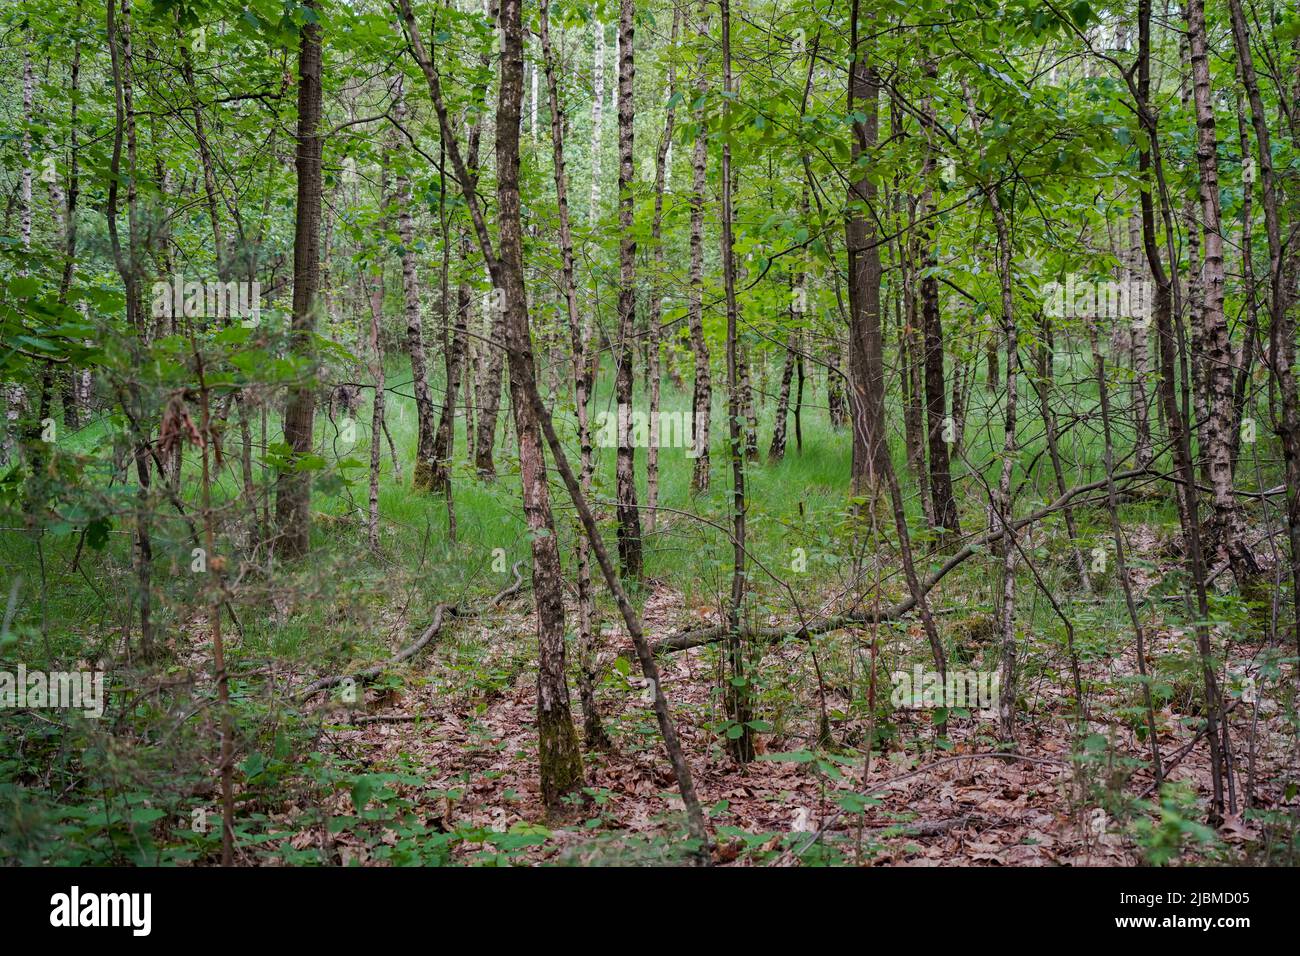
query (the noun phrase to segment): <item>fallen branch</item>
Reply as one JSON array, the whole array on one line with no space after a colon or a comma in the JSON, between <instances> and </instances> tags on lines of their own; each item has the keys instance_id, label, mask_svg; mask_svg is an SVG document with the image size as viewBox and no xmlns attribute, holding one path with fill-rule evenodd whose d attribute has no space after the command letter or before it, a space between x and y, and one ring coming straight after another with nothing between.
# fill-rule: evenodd
<instances>
[{"instance_id":1,"label":"fallen branch","mask_svg":"<svg viewBox=\"0 0 1300 956\"><path fill-rule=\"evenodd\" d=\"M399 714L397 715L365 715L354 717L339 721L342 725L361 725L377 723L409 723L436 719L436 715L430 714Z\"/></svg>"},{"instance_id":2,"label":"fallen branch","mask_svg":"<svg viewBox=\"0 0 1300 956\"><path fill-rule=\"evenodd\" d=\"M961 829L969 826L985 824L989 821L977 814L965 814L960 816L944 820L935 820L901 821L885 826L864 827L862 833L887 838L896 837L925 837L936 836L953 829ZM848 823L841 825L837 825L827 829L835 831L852 829Z\"/></svg>"},{"instance_id":3,"label":"fallen branch","mask_svg":"<svg viewBox=\"0 0 1300 956\"><path fill-rule=\"evenodd\" d=\"M918 598L926 595L950 572L981 549L1001 538L1004 531L998 528L973 539L947 559L944 564L921 581L919 591L880 611L866 611L837 615L803 625L792 625L781 627L741 627L741 637L775 642L791 636L806 640L812 635L868 624L899 619L914 609ZM727 628L721 624L711 627L681 632L668 636L654 645L655 653L679 651L719 641L727 635ZM1065 507L1077 497L1106 486L1107 479L1070 488L1053 502L1011 523L1012 528L1016 530L1036 522ZM1114 475L1116 481L1152 475L1148 469L1134 469Z\"/></svg>"},{"instance_id":4,"label":"fallen branch","mask_svg":"<svg viewBox=\"0 0 1300 956\"><path fill-rule=\"evenodd\" d=\"M1194 734L1193 738L1184 745L1170 758L1164 761L1166 780L1168 772L1179 765L1183 759L1191 753L1197 743L1204 737L1209 726L1207 722ZM1157 785L1154 781L1138 795L1138 799L1145 799L1157 790ZM1224 711L1223 716L1225 720L1240 704L1242 700L1238 699L1228 706Z\"/></svg>"},{"instance_id":5,"label":"fallen branch","mask_svg":"<svg viewBox=\"0 0 1300 956\"><path fill-rule=\"evenodd\" d=\"M338 685L349 679L361 684L376 678L392 667L416 655L441 631L445 616L472 617L482 612L460 613L454 605L439 603L435 609L432 621L416 641L386 661L349 674L340 674L316 680L295 694L295 698L300 701L318 692ZM523 562L519 561L513 566L514 582L491 598L484 609L491 608L523 588L523 579L520 570Z\"/></svg>"},{"instance_id":6,"label":"fallen branch","mask_svg":"<svg viewBox=\"0 0 1300 956\"><path fill-rule=\"evenodd\" d=\"M305 687L294 696L300 700L351 679L359 684L374 679L391 667L413 656L429 643L441 630L445 614L452 606L439 603L435 609L433 620L417 640L386 661L350 674L340 674L318 679Z\"/></svg>"}]
</instances>

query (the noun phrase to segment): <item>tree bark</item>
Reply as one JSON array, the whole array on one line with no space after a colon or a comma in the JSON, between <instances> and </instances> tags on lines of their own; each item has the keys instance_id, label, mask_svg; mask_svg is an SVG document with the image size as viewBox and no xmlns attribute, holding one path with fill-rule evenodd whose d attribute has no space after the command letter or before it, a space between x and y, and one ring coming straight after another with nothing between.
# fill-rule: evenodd
<instances>
[{"instance_id":1,"label":"tree bark","mask_svg":"<svg viewBox=\"0 0 1300 956\"><path fill-rule=\"evenodd\" d=\"M413 200L410 175L403 171L396 176L396 214L401 250L403 304L406 321L406 342L412 370L412 380L417 422L417 447L413 471L413 488L418 491L429 490L433 485L434 437L433 404L428 376L427 359L423 331L414 221L411 207ZM408 112L403 95L394 103L394 115L399 123L405 122Z\"/></svg>"},{"instance_id":2,"label":"tree bark","mask_svg":"<svg viewBox=\"0 0 1300 956\"><path fill-rule=\"evenodd\" d=\"M646 456L646 532L653 535L656 529L659 494L659 475L658 454L661 434L660 421L662 335L660 325L662 318L662 278L665 272L662 226L665 190L672 137L675 124L675 108L672 104L676 93L676 68L670 64L668 71L668 85L669 105L666 110L664 130L656 151L655 163L654 208L651 230L655 271L650 294L648 325L649 356L646 369L649 389L649 443ZM679 26L679 16L675 11L668 48L676 48Z\"/></svg>"},{"instance_id":3,"label":"tree bark","mask_svg":"<svg viewBox=\"0 0 1300 956\"><path fill-rule=\"evenodd\" d=\"M853 495L867 495L883 475L884 457L889 454L884 417L884 381L880 299L881 261L873 215L878 188L868 175L861 176L849 185L846 242L848 261L850 384L849 407L853 430L851 475ZM880 80L859 33L859 0L853 0L848 100L848 113L863 112L864 120L853 122L851 154L854 163L874 150L878 137Z\"/></svg>"},{"instance_id":4,"label":"tree bark","mask_svg":"<svg viewBox=\"0 0 1300 956\"><path fill-rule=\"evenodd\" d=\"M799 347L799 334L797 330L789 333L786 346L773 429L773 433L768 456L769 461L774 463L783 460L786 448L786 437L792 381L794 376L796 361L796 354Z\"/></svg>"},{"instance_id":5,"label":"tree bark","mask_svg":"<svg viewBox=\"0 0 1300 956\"><path fill-rule=\"evenodd\" d=\"M322 108L322 47L318 0L306 0L304 8L311 12L300 33L296 164L297 191L291 331L294 352L309 361L313 355L311 339L315 327L320 278L320 226L322 206L322 138L318 131ZM303 381L290 386L283 424L284 440L289 449L289 465L276 479L276 508L279 533L276 550L282 557L304 556L309 549L311 473L297 467L313 445L315 383Z\"/></svg>"},{"instance_id":6,"label":"tree bark","mask_svg":"<svg viewBox=\"0 0 1300 956\"><path fill-rule=\"evenodd\" d=\"M504 290L504 318L511 399L518 442L525 515L532 541L534 590L538 611L539 661L537 695L541 785L544 803L553 813L561 810L563 798L583 785L583 771L578 736L571 717L565 670L563 583L538 419L529 397L536 385L524 276L519 174L519 126L522 96L523 40L521 0L503 0L501 7L502 43L496 137L497 188L500 253L493 282Z\"/></svg>"},{"instance_id":7,"label":"tree bark","mask_svg":"<svg viewBox=\"0 0 1300 956\"><path fill-rule=\"evenodd\" d=\"M369 508L367 528L368 546L372 553L378 553L380 548L379 523L379 485L382 450L381 436L384 426L385 380L380 331L382 319L383 288L382 277L377 274L370 278L368 293L370 316L369 340L371 359L371 375L374 388L370 442L369 481Z\"/></svg>"},{"instance_id":8,"label":"tree bark","mask_svg":"<svg viewBox=\"0 0 1300 956\"><path fill-rule=\"evenodd\" d=\"M601 168L604 97L605 24L598 19L593 19L593 83L592 128L590 147L591 173L590 201L588 211L588 225L594 229L600 218L601 184L602 176Z\"/></svg>"},{"instance_id":9,"label":"tree bark","mask_svg":"<svg viewBox=\"0 0 1300 956\"><path fill-rule=\"evenodd\" d=\"M445 354L445 383L444 398L434 439L431 459L432 467L430 486L434 490L451 498L451 467L454 454L456 413L461 387L461 381L468 334L468 317L471 306L471 294L468 286L462 286L458 291L456 312ZM461 245L461 257L468 262L471 246L468 232L462 232ZM490 456L491 447L489 442L488 451Z\"/></svg>"},{"instance_id":10,"label":"tree bark","mask_svg":"<svg viewBox=\"0 0 1300 956\"><path fill-rule=\"evenodd\" d=\"M695 457L691 489L697 494L707 493L710 483L710 420L712 401L709 352L703 329L703 214L705 198L707 157L707 129L706 118L702 110L695 116L696 128L692 156L692 190L690 198L690 210L688 323L694 364L692 453ZM702 99L707 92L706 58L702 55L697 58L697 96ZM699 31L706 32L708 28L707 14L702 3Z\"/></svg>"},{"instance_id":11,"label":"tree bark","mask_svg":"<svg viewBox=\"0 0 1300 956\"><path fill-rule=\"evenodd\" d=\"M740 617L745 590L746 534L745 454L742 445L741 400L738 361L737 323L738 312L735 283L731 165L730 144L724 137L722 147L721 170L722 188L721 251L727 318L728 419L730 454L733 481L732 505L733 572L727 619L729 631L727 650L730 678L724 689L724 699L730 724L727 736L727 748L733 759L742 764L753 760L755 753L752 727L752 703L746 670L745 649L740 627ZM729 0L721 0L723 72L723 101L724 129L730 109L732 89Z\"/></svg>"},{"instance_id":12,"label":"tree bark","mask_svg":"<svg viewBox=\"0 0 1300 956\"><path fill-rule=\"evenodd\" d=\"M1260 570L1247 542L1244 515L1234 492L1232 458L1234 411L1232 372L1235 360L1224 308L1225 274L1218 177L1216 128L1210 83L1204 0L1188 0L1186 9L1191 57L1193 93L1197 123L1197 158L1200 174L1200 203L1204 236L1204 301L1201 338L1205 354L1205 394L1206 412L1203 443L1208 473L1214 519L1210 530L1214 543L1225 552L1236 580L1243 588Z\"/></svg>"},{"instance_id":13,"label":"tree bark","mask_svg":"<svg viewBox=\"0 0 1300 956\"><path fill-rule=\"evenodd\" d=\"M922 276L919 287L924 348L924 380L929 480L935 522L950 542L962 534L952 485L950 450L946 435L950 434L947 411L947 389L945 373L944 339L937 278L938 254L934 234L935 203L932 182L935 167L934 126L937 121L932 98L927 97L922 105L926 118L925 128L926 146L923 167L925 185L920 202L919 242L922 248ZM927 64L927 76L938 79L937 62L931 59Z\"/></svg>"},{"instance_id":14,"label":"tree bark","mask_svg":"<svg viewBox=\"0 0 1300 956\"><path fill-rule=\"evenodd\" d=\"M593 454L589 414L591 382L586 351L588 347L578 309L563 132L563 120L549 28L549 1L539 0L539 28L551 119L553 162L559 223L559 238L561 253L561 283L571 342L580 459L581 491L584 496L591 494ZM596 697L597 671L596 613L590 563L590 544L580 528L576 543L578 632L578 688L584 719L584 737L588 749L608 750L611 742L603 726Z\"/></svg>"},{"instance_id":15,"label":"tree bark","mask_svg":"<svg viewBox=\"0 0 1300 956\"><path fill-rule=\"evenodd\" d=\"M537 691L540 785L547 810L558 814L566 796L583 786L583 770L578 736L571 717L565 667L563 583L542 445L542 430L524 278L521 204L519 189L519 145L523 76L523 36L521 0L503 0L500 17L502 44L496 127L497 209L500 255L496 255L468 168L453 133L439 77L420 38L409 0L398 1L411 52L425 77L461 190L494 287L502 291L506 350L521 472L523 506L533 555L532 579L538 615L539 659Z\"/></svg>"},{"instance_id":16,"label":"tree bark","mask_svg":"<svg viewBox=\"0 0 1300 956\"><path fill-rule=\"evenodd\" d=\"M1222 709L1208 627L1209 609L1197 501L1197 491L1187 425L1177 402L1174 384L1176 369L1174 317L1175 282L1166 270L1159 252L1152 194L1161 196L1161 210L1171 262L1177 262L1172 252L1172 221L1162 169L1158 122L1150 103L1150 32L1151 0L1138 0L1139 46L1136 81L1131 81L1138 118L1148 137L1149 149L1139 149L1139 175L1146 179L1150 188L1139 190L1144 250L1156 288L1153 309L1160 350L1160 374L1158 392L1166 420L1179 481L1176 495L1186 548L1188 570L1196 593L1199 620L1194 627L1206 698L1206 736L1210 754L1213 793L1211 818L1221 819L1224 807L1223 790L1223 751L1219 733Z\"/></svg>"},{"instance_id":17,"label":"tree bark","mask_svg":"<svg viewBox=\"0 0 1300 956\"><path fill-rule=\"evenodd\" d=\"M130 0L122 0L118 21L118 0L107 0L106 31L110 54L114 93L114 134L106 208L107 225L114 262L125 289L127 324L136 332L132 344L137 362L143 360L140 350L147 343L150 333L143 307L141 287L141 244L136 181L137 171L136 130L133 100L133 54L130 20ZM137 476L135 549L133 554L140 605L140 648L146 659L155 653L152 614L152 544L150 515L151 447L145 430L148 426L139 382L133 381L127 384L125 402L132 406L123 410L138 423L133 456ZM127 183L128 242L124 255L117 221L119 212L119 184L124 178ZM124 143L127 151L127 175L122 175L121 162Z\"/></svg>"},{"instance_id":18,"label":"tree bark","mask_svg":"<svg viewBox=\"0 0 1300 956\"><path fill-rule=\"evenodd\" d=\"M618 129L619 151L618 200L620 238L619 245L620 278L619 282L615 396L618 414L618 443L616 459L616 491L617 539L622 573L628 579L639 580L643 573L641 526L635 477L635 452L633 430L633 344L635 336L636 286L633 183L634 65L633 0L620 0L618 32L620 39L618 63Z\"/></svg>"},{"instance_id":19,"label":"tree bark","mask_svg":"<svg viewBox=\"0 0 1300 956\"><path fill-rule=\"evenodd\" d=\"M1300 650L1300 401L1295 374L1296 338L1295 320L1290 311L1290 294L1283 257L1285 248L1280 217L1277 176L1272 163L1271 138L1250 50L1248 29L1240 0L1229 0L1233 35L1255 135L1269 256L1269 276L1270 344L1268 360L1281 397L1281 418L1275 427L1281 440L1285 465L1288 536L1290 540L1293 607L1295 618L1295 640Z\"/></svg>"}]
</instances>

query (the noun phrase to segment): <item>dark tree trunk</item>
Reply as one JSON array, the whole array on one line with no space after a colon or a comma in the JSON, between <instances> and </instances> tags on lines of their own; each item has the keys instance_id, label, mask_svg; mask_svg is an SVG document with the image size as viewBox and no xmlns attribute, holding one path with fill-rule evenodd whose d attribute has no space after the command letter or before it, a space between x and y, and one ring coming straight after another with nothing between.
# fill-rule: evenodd
<instances>
[{"instance_id":1,"label":"dark tree trunk","mask_svg":"<svg viewBox=\"0 0 1300 956\"><path fill-rule=\"evenodd\" d=\"M534 590L538 610L539 660L538 683L538 726L542 795L547 808L560 811L563 798L583 785L583 770L578 736L571 717L565 669L563 585L558 545L551 509L540 426L529 396L537 390L524 280L522 231L519 186L519 133L523 68L523 33L521 0L503 0L501 10L502 46L496 136L497 185L500 256L494 279L504 291L506 339L511 398L518 442L525 515L532 540Z\"/></svg>"},{"instance_id":2,"label":"dark tree trunk","mask_svg":"<svg viewBox=\"0 0 1300 956\"><path fill-rule=\"evenodd\" d=\"M865 174L849 185L846 237L848 260L849 320L849 409L853 428L851 478L854 495L867 494L883 476L884 457L889 454L884 419L884 383L880 296L882 272L874 215L877 185ZM865 42L860 39L858 19L859 3L853 0L848 102L848 113L862 112L865 119L853 123L851 154L854 162L873 151L878 139L880 79L875 69L869 62Z\"/></svg>"},{"instance_id":3,"label":"dark tree trunk","mask_svg":"<svg viewBox=\"0 0 1300 956\"><path fill-rule=\"evenodd\" d=\"M141 245L139 215L136 206L137 155L135 117L133 103L133 59L129 0L122 0L120 22L117 13L117 0L108 0L106 16L106 27L113 77L115 123L106 210L111 249L116 267L125 289L127 323L136 333L132 348L139 349L148 342L151 333L144 313L141 288ZM143 656L150 657L155 653L152 614L152 546L150 514L151 458L144 404L138 384L132 381L125 389L124 411L135 425L133 457L137 476L137 504L134 558L140 607L140 649ZM117 222L119 184L125 178L127 185L128 242L125 254L122 249ZM124 140L127 152L127 174L122 176L121 163Z\"/></svg>"},{"instance_id":4,"label":"dark tree trunk","mask_svg":"<svg viewBox=\"0 0 1300 956\"><path fill-rule=\"evenodd\" d=\"M297 192L291 331L294 351L301 356L311 356L320 278L320 226L322 206L322 139L318 132L322 107L322 49L317 0L306 0L313 16L301 29L299 56L298 121L296 158ZM289 447L290 467L276 477L276 514L279 531L276 551L285 558L304 555L309 548L311 474L293 467L312 449L315 393L313 382L301 382L290 386L283 424L284 440Z\"/></svg>"},{"instance_id":5,"label":"dark tree trunk","mask_svg":"<svg viewBox=\"0 0 1300 956\"><path fill-rule=\"evenodd\" d=\"M935 119L933 101L927 97L923 105L927 121L925 134L927 143L923 167L926 185L921 197L919 235L922 249L921 278L919 285L920 307L924 346L924 382L929 479L935 522L949 540L954 540L961 532L951 478L950 443L945 436L955 437L955 422L948 422L943 332L937 274L938 256L934 238L934 195L931 183L935 165L933 138L937 134L933 127ZM938 76L937 61L927 63L927 75L935 80Z\"/></svg>"}]
</instances>

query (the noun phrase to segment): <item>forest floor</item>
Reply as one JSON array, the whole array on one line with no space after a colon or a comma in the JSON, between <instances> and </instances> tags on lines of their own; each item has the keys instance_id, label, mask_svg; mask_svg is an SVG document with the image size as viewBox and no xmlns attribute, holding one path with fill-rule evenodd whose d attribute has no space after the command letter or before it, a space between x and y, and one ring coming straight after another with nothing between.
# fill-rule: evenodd
<instances>
[{"instance_id":1,"label":"forest floor","mask_svg":"<svg viewBox=\"0 0 1300 956\"><path fill-rule=\"evenodd\" d=\"M942 735L934 711L891 706L891 674L931 665L927 638L917 617L748 646L758 758L741 767L726 753L725 660L717 643L660 655L664 688L713 834L715 862L728 865L1103 865L1297 862L1296 657L1269 533L1280 519L1254 498L1248 516L1267 586L1245 601L1223 571L1212 578L1211 633L1231 729L1233 784L1223 825L1206 827L1212 776L1204 737L1203 686L1178 521L1165 483L1132 482L1120 511L1143 634L1166 786L1155 791L1134 633L1112 563L1083 588L1060 513L1023 530L1017 572L1017 749L1005 750L993 710L951 709ZM234 704L236 860L253 865L682 863L691 851L675 786L629 639L603 588L597 590L601 640L597 698L612 748L584 753L585 786L563 814L549 817L540 799L535 725L537 638L514 455L506 431L497 450L499 478L486 482L461 462L454 473L458 536L449 537L445 499L414 493L383 455L380 549L365 548L364 466L314 495L313 552L305 562L273 564L254 548L229 578L227 648ZM110 659L115 667L112 719L59 725L19 716L0 759L0 804L9 808L0 852L35 862L208 864L220 859L218 721L203 576L188 573L192 542L177 521L155 525L161 661L132 659L134 574L128 522L111 530L102 550L83 554L74 535L15 545L2 564L28 581L16 627L30 660ZM846 497L848 438L812 408L784 460L748 465L749 548L783 583L753 574L745 606L749 624L795 628L791 592L809 615L828 615L896 601L907 594L890 521L865 534ZM726 459L716 447L710 492L690 494L690 458L661 454L661 514L647 542L647 580L633 591L651 641L718 623L731 579ZM984 549L945 576L928 596L951 667L995 673L1000 649L993 620L1002 561ZM964 532L978 536L987 524L981 492L998 466L995 395L972 405L967 453L954 473ZM1074 511L1084 556L1112 541L1103 499L1087 498ZM349 702L337 690L296 699L311 681L379 664L383 671ZM215 486L225 540L239 542L247 509L234 473ZM400 461L410 462L415 443L413 405L397 391L389 419ZM1082 483L1100 474L1096 441L1077 429L1062 441ZM383 666L427 627L439 602L456 607L429 645L398 665ZM571 578L574 526L562 489L551 486L561 553ZM1040 470L1018 479L1020 514L1057 497ZM612 528L613 452L597 462L597 517ZM364 456L365 440L337 449L337 422L317 425L339 471ZM927 553L915 494L906 501L922 572L939 567L943 553ZM576 610L569 595L569 679L575 724L582 726L574 669ZM1087 720L1078 722L1072 658L1077 657ZM770 432L771 403L759 411L763 448ZM666 389L666 408L685 406L688 393ZM522 587L492 604L520 567ZM1041 442L1028 441L1023 457L1041 456Z\"/></svg>"},{"instance_id":2,"label":"forest floor","mask_svg":"<svg viewBox=\"0 0 1300 956\"><path fill-rule=\"evenodd\" d=\"M1170 835L1122 825L1107 812L1106 787L1150 797L1149 747L1119 715L1131 709L1137 668L1133 649L1084 665L1084 683L1108 690L1093 696L1085 727L1073 727L1070 684L1040 675L1023 694L1031 703L1016 753L998 750L995 710L950 717L947 738L938 741L927 713L896 713L893 739L865 767L866 718L846 715L849 693L831 686L834 743L815 749L818 701L815 667L806 643L792 639L766 648L761 667L791 690L793 718L781 732L758 736L758 760L741 767L727 755L710 723L716 707L719 662L713 649L698 646L664 658L662 679L716 839L715 862L738 865L838 862L880 865L1139 865ZM448 694L457 654L454 640L441 643L412 668L408 686L399 691L370 692L349 717L335 709L329 733L338 749L375 771L419 766L422 783L404 789L429 829L545 833L545 839L523 848L514 861L581 863L673 862L683 856L673 845L684 837L679 800L638 677L606 680L600 702L615 746L607 753L586 753L586 789L566 820L548 820L538 791L535 735L536 691L529 644L536 623L525 591L492 620L470 624L468 639L482 650L476 666L501 677L487 693ZM1280 807L1288 803L1285 780L1296 780L1300 765L1278 701L1264 693L1256 708L1236 697L1230 705L1239 787L1250 787L1253 807ZM1167 782L1184 782L1200 804L1209 799L1212 777L1198 708L1189 695L1156 713ZM645 625L652 638L717 622L716 612L688 608L683 594L660 584L644 603ZM1237 810L1217 830L1213 855L1190 845L1184 863L1260 852L1261 830ZM1155 626L1148 631L1148 661L1185 652L1190 636L1181 628ZM1229 649L1227 672L1266 685L1257 660L1259 645ZM319 847L342 862L367 863L371 852L364 838L342 836ZM496 857L493 846L468 839L455 848L456 859L479 862ZM636 658L622 627L610 634L605 661ZM924 634L915 622L890 639L923 648ZM843 633L843 641L867 648L871 628ZM338 792L333 812L352 813L349 794Z\"/></svg>"}]
</instances>

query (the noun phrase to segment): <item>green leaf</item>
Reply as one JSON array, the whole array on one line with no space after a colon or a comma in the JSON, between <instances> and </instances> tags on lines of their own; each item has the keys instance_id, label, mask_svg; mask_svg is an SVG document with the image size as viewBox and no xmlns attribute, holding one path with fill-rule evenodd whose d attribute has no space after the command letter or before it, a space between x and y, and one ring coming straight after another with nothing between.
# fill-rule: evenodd
<instances>
[{"instance_id":1,"label":"green leaf","mask_svg":"<svg viewBox=\"0 0 1300 956\"><path fill-rule=\"evenodd\" d=\"M86 542L93 550L101 550L107 542L109 533L112 527L110 518L98 518L86 525Z\"/></svg>"}]
</instances>

